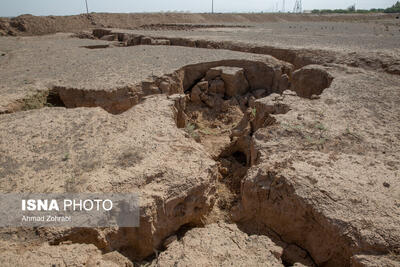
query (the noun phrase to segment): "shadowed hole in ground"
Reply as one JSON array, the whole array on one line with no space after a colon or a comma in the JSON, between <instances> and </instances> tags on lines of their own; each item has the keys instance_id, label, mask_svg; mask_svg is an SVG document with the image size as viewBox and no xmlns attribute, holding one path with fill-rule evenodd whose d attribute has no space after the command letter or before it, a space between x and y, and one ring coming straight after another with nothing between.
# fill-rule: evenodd
<instances>
[{"instance_id":1,"label":"shadowed hole in ground","mask_svg":"<svg viewBox=\"0 0 400 267\"><path fill-rule=\"evenodd\" d=\"M111 47L108 45L89 45L87 46L82 46L83 48L92 49L103 49Z\"/></svg>"},{"instance_id":2,"label":"shadowed hole in ground","mask_svg":"<svg viewBox=\"0 0 400 267\"><path fill-rule=\"evenodd\" d=\"M60 96L56 90L50 90L46 99L46 106L59 107L65 107L65 105L63 101L61 100Z\"/></svg>"},{"instance_id":3,"label":"shadowed hole in ground","mask_svg":"<svg viewBox=\"0 0 400 267\"><path fill-rule=\"evenodd\" d=\"M239 163L244 166L246 166L246 155L242 152L238 151L232 154L232 155L235 160Z\"/></svg>"},{"instance_id":4,"label":"shadowed hole in ground","mask_svg":"<svg viewBox=\"0 0 400 267\"><path fill-rule=\"evenodd\" d=\"M236 25L216 24L186 24L170 23L168 24L148 24L137 27L137 29L146 30L191 30L195 29L214 28L249 28L253 26L241 25Z\"/></svg>"}]
</instances>

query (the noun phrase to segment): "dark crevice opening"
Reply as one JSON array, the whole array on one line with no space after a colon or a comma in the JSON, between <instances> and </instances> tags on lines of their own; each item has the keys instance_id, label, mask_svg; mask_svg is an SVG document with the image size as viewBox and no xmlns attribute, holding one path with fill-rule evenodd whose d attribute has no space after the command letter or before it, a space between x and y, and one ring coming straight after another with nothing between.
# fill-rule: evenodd
<instances>
[{"instance_id":1,"label":"dark crevice opening","mask_svg":"<svg viewBox=\"0 0 400 267\"><path fill-rule=\"evenodd\" d=\"M232 156L235 160L243 166L246 166L247 162L247 158L245 154L244 153L240 151L237 151L233 153Z\"/></svg>"},{"instance_id":2,"label":"dark crevice opening","mask_svg":"<svg viewBox=\"0 0 400 267\"><path fill-rule=\"evenodd\" d=\"M92 49L103 49L111 47L108 45L90 45L88 46L82 46L83 48Z\"/></svg>"},{"instance_id":3,"label":"dark crevice opening","mask_svg":"<svg viewBox=\"0 0 400 267\"><path fill-rule=\"evenodd\" d=\"M48 95L46 99L46 104L47 106L56 107L66 107L64 103L61 99L59 93L55 90L50 90Z\"/></svg>"},{"instance_id":4,"label":"dark crevice opening","mask_svg":"<svg viewBox=\"0 0 400 267\"><path fill-rule=\"evenodd\" d=\"M157 250L153 250L156 252L147 257L141 261L135 261L132 257L128 257L127 255L129 255L126 253L124 254L125 251L118 250L120 253L126 256L134 263L140 265L147 265L153 262L158 258L159 254L167 250L167 247L164 246L164 244L161 244L159 248ZM179 241L185 236L187 232L195 228L203 227L203 225L199 225L194 223L188 223L183 225L174 233L176 234L171 234L169 237L176 235L178 241ZM130 249L129 247L126 249Z\"/></svg>"},{"instance_id":5,"label":"dark crevice opening","mask_svg":"<svg viewBox=\"0 0 400 267\"><path fill-rule=\"evenodd\" d=\"M189 224L185 224L180 227L176 233L178 241L179 240L181 240L189 230L193 229L197 227L201 227L201 226L191 223L187 223Z\"/></svg>"},{"instance_id":6,"label":"dark crevice opening","mask_svg":"<svg viewBox=\"0 0 400 267\"><path fill-rule=\"evenodd\" d=\"M194 81L193 83L188 89L184 90L184 94L190 94L193 88L200 82L201 82L204 77L203 76L199 78Z\"/></svg>"}]
</instances>

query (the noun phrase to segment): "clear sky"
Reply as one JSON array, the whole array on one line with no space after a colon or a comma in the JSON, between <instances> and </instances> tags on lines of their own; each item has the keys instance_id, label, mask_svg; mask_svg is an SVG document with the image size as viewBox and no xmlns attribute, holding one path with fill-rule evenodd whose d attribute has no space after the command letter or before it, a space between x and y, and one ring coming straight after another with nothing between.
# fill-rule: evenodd
<instances>
[{"instance_id":1,"label":"clear sky","mask_svg":"<svg viewBox=\"0 0 400 267\"><path fill-rule=\"evenodd\" d=\"M89 5L89 12L123 12L127 13L134 12L182 11L199 12L209 12L211 9L211 0L145 0L141 1L135 0L87 0ZM23 14L44 15L68 15L85 13L85 0L0 0L0 16L15 16ZM214 7L216 12L269 12L278 10L282 10L282 4L283 0L214 0ZM397 0L302 0L303 4L303 9L307 10L316 9L327 9L346 8L356 2L358 9L385 8L394 4ZM292 11L295 0L285 0L286 4L286 11Z\"/></svg>"}]
</instances>

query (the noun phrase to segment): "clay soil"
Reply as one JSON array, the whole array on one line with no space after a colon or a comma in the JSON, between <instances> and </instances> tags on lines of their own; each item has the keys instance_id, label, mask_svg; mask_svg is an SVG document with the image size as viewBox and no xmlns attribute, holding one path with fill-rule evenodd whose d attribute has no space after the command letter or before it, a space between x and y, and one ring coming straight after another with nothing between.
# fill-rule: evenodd
<instances>
[{"instance_id":1,"label":"clay soil","mask_svg":"<svg viewBox=\"0 0 400 267\"><path fill-rule=\"evenodd\" d=\"M0 19L0 169L0 192L134 192L140 194L140 226L135 228L0 228L0 266L355 266L400 266L400 22L395 15L199 14L96 14L60 17L37 17L29 15Z\"/></svg>"}]
</instances>

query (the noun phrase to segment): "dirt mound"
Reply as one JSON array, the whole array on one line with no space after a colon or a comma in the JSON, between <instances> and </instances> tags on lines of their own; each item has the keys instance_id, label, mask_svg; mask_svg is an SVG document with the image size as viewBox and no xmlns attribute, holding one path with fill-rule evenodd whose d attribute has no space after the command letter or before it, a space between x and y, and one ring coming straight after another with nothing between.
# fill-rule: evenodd
<instances>
[{"instance_id":1,"label":"dirt mound","mask_svg":"<svg viewBox=\"0 0 400 267\"><path fill-rule=\"evenodd\" d=\"M12 19L4 18L0 18L0 35L39 35L60 32L75 32L89 29L93 26L131 29L145 25L181 23L191 23L195 24L204 23L208 24L215 23L257 23L283 21L364 21L391 18L391 15L384 14L362 15L328 15L294 14L195 14L173 13L150 13L146 14L140 13L121 14L105 13L92 13L88 16L83 14L71 16L42 16L23 15Z\"/></svg>"},{"instance_id":2,"label":"dirt mound","mask_svg":"<svg viewBox=\"0 0 400 267\"><path fill-rule=\"evenodd\" d=\"M56 247L46 244L32 248L23 248L7 243L1 242L0 246L3 250L0 254L0 259L2 266L8 267L17 266L32 266L36 267L43 266L58 266L62 267L73 266L93 266L116 267L133 267L133 264L126 258L117 252L112 252L104 254L93 245L91 244L64 244Z\"/></svg>"},{"instance_id":3,"label":"dirt mound","mask_svg":"<svg viewBox=\"0 0 400 267\"><path fill-rule=\"evenodd\" d=\"M204 228L196 228L188 231L182 238L167 245L167 249L161 253L151 266L177 266L186 266L190 265L199 266L278 266L284 266L281 261L283 249L275 245L268 237L255 235L249 236L238 229L236 225L232 225L222 223L208 225Z\"/></svg>"},{"instance_id":4,"label":"dirt mound","mask_svg":"<svg viewBox=\"0 0 400 267\"><path fill-rule=\"evenodd\" d=\"M53 33L60 32L74 32L79 31L90 28L91 26L96 25L92 20L85 15L67 16L47 16L47 17L27 15L24 15L9 19L2 18L0 21L0 35L9 35L13 36L18 35L40 35Z\"/></svg>"},{"instance_id":5,"label":"dirt mound","mask_svg":"<svg viewBox=\"0 0 400 267\"><path fill-rule=\"evenodd\" d=\"M176 128L174 102L163 96L147 99L143 104L119 116L114 117L101 109L80 109L50 108L1 116L1 140L9 140L8 145L1 141L2 153L9 156L1 158L1 176L10 178L12 182L7 179L0 182L1 192L19 191L48 192L127 192L140 191L141 199L140 204L141 211L140 228L136 229L109 230L104 233L100 230L87 231L78 229L66 230L62 233L50 229L45 232L53 243L69 240L77 242L89 242L96 239L95 245L103 251L121 250L131 258L140 259L148 256L153 253L153 248L160 246L164 238L176 231L184 224L200 224L202 218L212 206L214 197L216 165L214 161L204 156L205 152L194 140L185 138L184 132ZM21 133L17 139L11 138L12 130L24 120L30 120L30 126L26 128L27 133ZM57 142L62 136L70 138L61 143ZM41 179L52 181L43 186ZM28 133L39 132L39 136L34 137ZM186 169L176 162L185 162ZM33 147L30 151L26 151L26 145ZM35 165L36 159L43 164ZM97 239L98 232L104 237ZM11 178L19 175L18 181ZM130 248L124 252L123 247ZM155 118L153 122L148 116ZM204 157L200 162L196 160ZM14 141L20 144L15 146Z\"/></svg>"}]
</instances>

